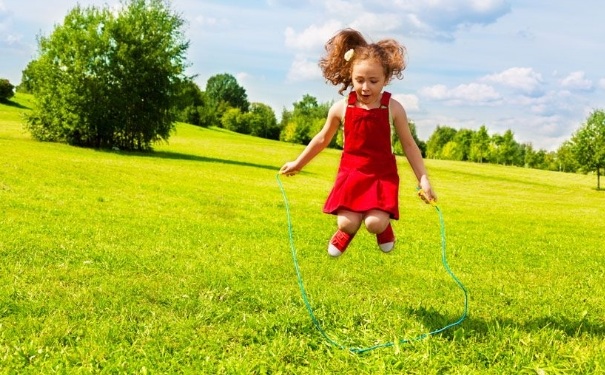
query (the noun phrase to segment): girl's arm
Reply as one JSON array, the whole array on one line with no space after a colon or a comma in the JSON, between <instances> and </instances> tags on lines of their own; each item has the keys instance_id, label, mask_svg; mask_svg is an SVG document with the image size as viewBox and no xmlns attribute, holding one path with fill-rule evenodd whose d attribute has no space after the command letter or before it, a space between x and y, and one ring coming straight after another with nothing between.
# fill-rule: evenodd
<instances>
[{"instance_id":1,"label":"girl's arm","mask_svg":"<svg viewBox=\"0 0 605 375\"><path fill-rule=\"evenodd\" d=\"M394 122L394 126L406 156L410 164L419 183L420 188L424 191L428 200L437 200L436 194L433 191L431 186L420 150L414 140L409 127L407 116L404 108L398 101L391 99L390 103L391 113Z\"/></svg>"},{"instance_id":2,"label":"girl's arm","mask_svg":"<svg viewBox=\"0 0 605 375\"><path fill-rule=\"evenodd\" d=\"M305 166L318 154L327 147L338 130L342 119L342 113L344 113L344 105L346 105L345 101L341 100L332 105L330 109L325 123L323 127L313 138L296 160L284 164L280 169L280 173L289 176L297 174Z\"/></svg>"}]
</instances>

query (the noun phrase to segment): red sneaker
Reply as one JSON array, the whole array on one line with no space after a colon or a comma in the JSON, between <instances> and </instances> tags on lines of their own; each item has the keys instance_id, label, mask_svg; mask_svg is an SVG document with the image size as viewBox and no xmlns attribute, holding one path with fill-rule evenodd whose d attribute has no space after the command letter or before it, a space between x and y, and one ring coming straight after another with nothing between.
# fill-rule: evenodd
<instances>
[{"instance_id":1,"label":"red sneaker","mask_svg":"<svg viewBox=\"0 0 605 375\"><path fill-rule=\"evenodd\" d=\"M394 248L395 236L391 224L389 223L386 229L381 233L376 235L378 245L381 250L386 253L390 252Z\"/></svg>"},{"instance_id":2,"label":"red sneaker","mask_svg":"<svg viewBox=\"0 0 605 375\"><path fill-rule=\"evenodd\" d=\"M336 257L341 255L346 249L354 236L340 230L337 230L330 240L328 248L328 252L330 256Z\"/></svg>"}]
</instances>

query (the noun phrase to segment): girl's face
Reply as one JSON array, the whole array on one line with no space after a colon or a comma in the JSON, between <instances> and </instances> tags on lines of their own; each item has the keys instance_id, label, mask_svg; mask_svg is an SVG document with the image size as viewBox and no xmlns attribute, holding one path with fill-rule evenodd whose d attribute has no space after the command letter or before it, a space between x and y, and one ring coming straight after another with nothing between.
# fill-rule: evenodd
<instances>
[{"instance_id":1,"label":"girl's face","mask_svg":"<svg viewBox=\"0 0 605 375\"><path fill-rule=\"evenodd\" d=\"M352 71L352 76L353 88L357 95L357 99L364 107L374 108L378 106L383 88L386 84L386 77L381 63L373 59L359 61L354 63Z\"/></svg>"}]
</instances>

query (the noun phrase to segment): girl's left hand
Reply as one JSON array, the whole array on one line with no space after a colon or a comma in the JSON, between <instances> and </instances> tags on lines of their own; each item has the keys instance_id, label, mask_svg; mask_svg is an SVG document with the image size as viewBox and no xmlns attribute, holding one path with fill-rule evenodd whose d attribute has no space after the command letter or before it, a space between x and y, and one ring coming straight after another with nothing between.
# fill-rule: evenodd
<instances>
[{"instance_id":1,"label":"girl's left hand","mask_svg":"<svg viewBox=\"0 0 605 375\"><path fill-rule=\"evenodd\" d=\"M423 175L420 180L419 184L421 189L423 190L424 194L420 195L421 197L427 204L432 202L432 201L436 202L437 201L437 197L432 188L427 176Z\"/></svg>"}]
</instances>

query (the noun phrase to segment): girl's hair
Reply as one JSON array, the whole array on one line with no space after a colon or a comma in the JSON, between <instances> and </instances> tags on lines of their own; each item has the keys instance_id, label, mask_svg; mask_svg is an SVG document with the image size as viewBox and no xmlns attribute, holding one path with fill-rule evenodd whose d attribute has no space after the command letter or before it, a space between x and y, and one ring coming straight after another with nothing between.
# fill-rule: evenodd
<instances>
[{"instance_id":1,"label":"girl's hair","mask_svg":"<svg viewBox=\"0 0 605 375\"><path fill-rule=\"evenodd\" d=\"M385 39L375 43L368 43L361 33L355 30L349 28L340 31L325 44L326 55L320 59L319 65L325 79L334 85L342 85L339 93L341 94L348 88L353 86L352 79L352 67L355 62L372 59L378 61L383 67L387 84L394 76L401 80L403 77L403 71L406 67L405 58L406 48L393 39ZM346 52L353 50L352 56ZM345 54L349 55L348 62L345 56Z\"/></svg>"}]
</instances>

